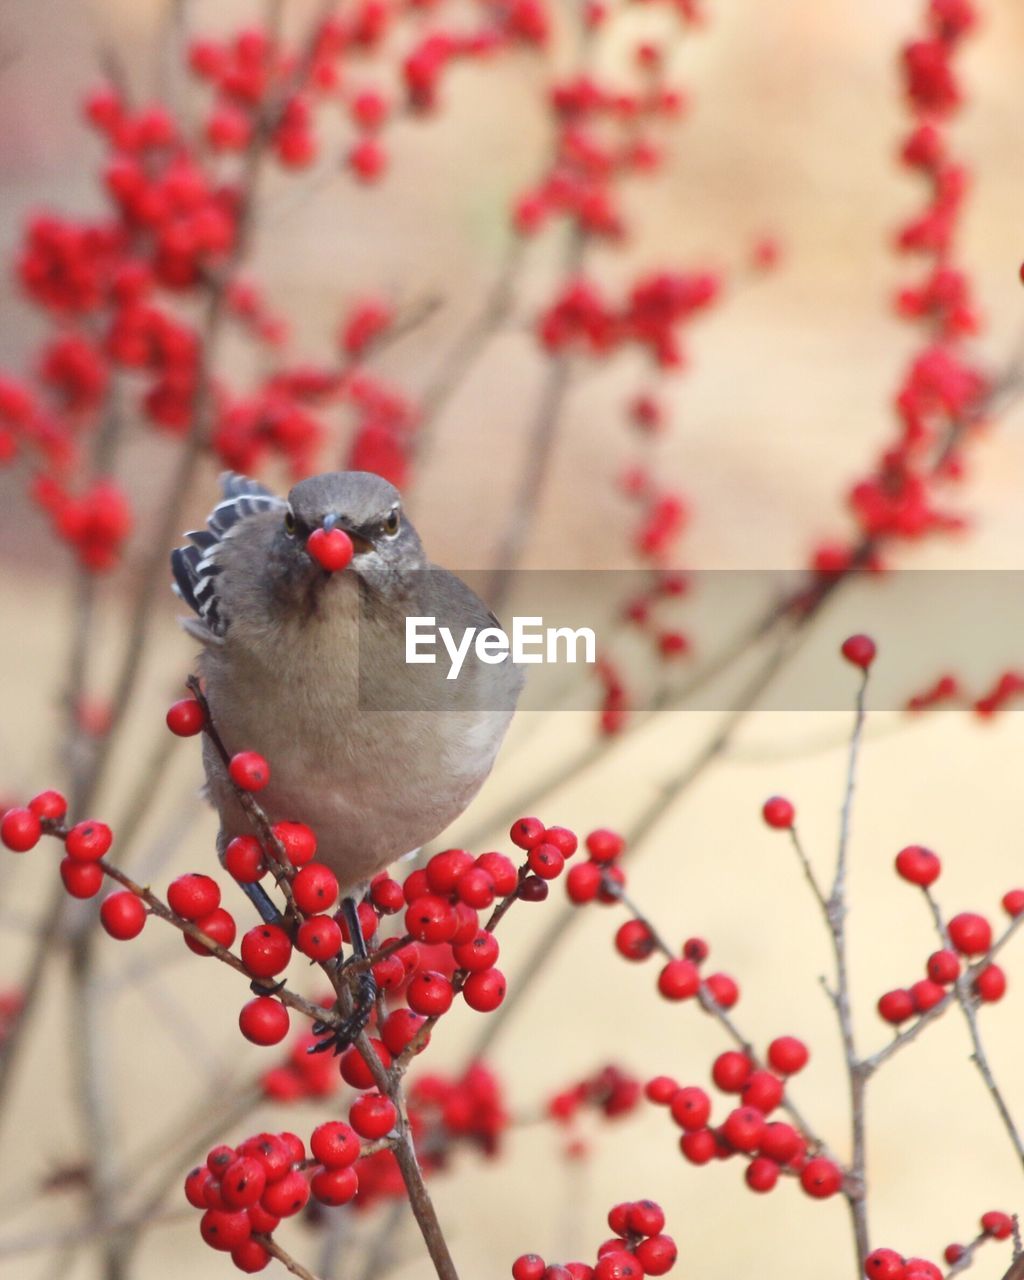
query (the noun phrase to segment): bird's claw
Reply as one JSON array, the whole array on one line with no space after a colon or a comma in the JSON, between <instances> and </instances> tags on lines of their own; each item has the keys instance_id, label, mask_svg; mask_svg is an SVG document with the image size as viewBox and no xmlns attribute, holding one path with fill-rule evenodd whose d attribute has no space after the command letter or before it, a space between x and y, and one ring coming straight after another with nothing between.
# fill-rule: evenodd
<instances>
[{"instance_id":1,"label":"bird's claw","mask_svg":"<svg viewBox=\"0 0 1024 1280\"><path fill-rule=\"evenodd\" d=\"M314 1023L312 1030L314 1035L319 1037L318 1042L307 1051L312 1054L331 1051L335 1056L348 1048L366 1027L373 1010L377 995L377 984L371 970L363 970L357 977L354 995L354 1006L351 1013L339 1024L321 1021Z\"/></svg>"},{"instance_id":2,"label":"bird's claw","mask_svg":"<svg viewBox=\"0 0 1024 1280\"><path fill-rule=\"evenodd\" d=\"M272 982L264 979L253 979L250 984L250 989L256 996L273 996L279 994L287 985L286 980L283 979L276 982Z\"/></svg>"}]
</instances>

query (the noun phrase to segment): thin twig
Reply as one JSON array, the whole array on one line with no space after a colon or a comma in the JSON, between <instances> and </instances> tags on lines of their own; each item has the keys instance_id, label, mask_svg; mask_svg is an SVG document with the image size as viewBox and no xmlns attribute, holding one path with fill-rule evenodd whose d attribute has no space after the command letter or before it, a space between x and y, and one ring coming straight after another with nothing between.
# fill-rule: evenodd
<instances>
[{"instance_id":1,"label":"thin twig","mask_svg":"<svg viewBox=\"0 0 1024 1280\"><path fill-rule=\"evenodd\" d=\"M959 974L953 986L953 992L965 1019L972 1044L972 1059L993 1101L1019 1161L1024 1165L1024 1142L1013 1118L1003 1093L997 1083L982 1042L978 1019L978 997L974 986L978 972L976 965L972 970ZM944 947L948 949L952 946L947 927L940 908L930 888L926 886L923 891L931 912L936 929Z\"/></svg>"},{"instance_id":2,"label":"thin twig","mask_svg":"<svg viewBox=\"0 0 1024 1280\"><path fill-rule=\"evenodd\" d=\"M862 1276L869 1249L867 1210L865 1085L868 1078L857 1054L852 1017L846 923L848 911L847 883L852 810L860 748L866 716L866 692L869 675L865 669L857 691L854 722L849 748L845 792L841 811L835 876L826 906L826 916L832 940L836 970L836 986L834 1003L839 1023L848 1080L851 1110L852 1152L851 1167L843 1189L850 1212L854 1236L858 1277Z\"/></svg>"}]
</instances>

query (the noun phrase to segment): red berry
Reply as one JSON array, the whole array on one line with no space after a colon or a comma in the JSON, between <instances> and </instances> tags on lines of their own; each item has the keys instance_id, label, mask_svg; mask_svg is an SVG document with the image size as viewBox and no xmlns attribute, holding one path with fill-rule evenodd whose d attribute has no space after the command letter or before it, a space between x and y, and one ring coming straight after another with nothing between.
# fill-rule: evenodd
<instances>
[{"instance_id":1,"label":"red berry","mask_svg":"<svg viewBox=\"0 0 1024 1280\"><path fill-rule=\"evenodd\" d=\"M524 817L513 823L510 832L510 838L513 844L524 850L529 850L544 841L545 835L545 828L538 818Z\"/></svg>"},{"instance_id":2,"label":"red berry","mask_svg":"<svg viewBox=\"0 0 1024 1280\"><path fill-rule=\"evenodd\" d=\"M682 1000L695 996L700 986L700 977L698 969L691 961L680 958L669 961L660 972L658 980L658 989L661 995L670 1000Z\"/></svg>"},{"instance_id":3,"label":"red berry","mask_svg":"<svg viewBox=\"0 0 1024 1280\"><path fill-rule=\"evenodd\" d=\"M621 854L625 846L625 842L622 836L610 830L604 829L598 829L588 834L585 841L587 850L592 860L599 863L607 863L612 861Z\"/></svg>"},{"instance_id":4,"label":"red berry","mask_svg":"<svg viewBox=\"0 0 1024 1280\"><path fill-rule=\"evenodd\" d=\"M568 829L561 827L556 826L545 829L544 842L554 845L565 858L572 856L578 848L578 841L575 833Z\"/></svg>"},{"instance_id":5,"label":"red berry","mask_svg":"<svg viewBox=\"0 0 1024 1280\"><path fill-rule=\"evenodd\" d=\"M875 642L868 636L863 634L856 634L849 637L842 643L841 650L842 656L851 664L866 671L872 664L876 655L877 649Z\"/></svg>"},{"instance_id":6,"label":"red berry","mask_svg":"<svg viewBox=\"0 0 1024 1280\"><path fill-rule=\"evenodd\" d=\"M473 973L467 979L462 990L463 997L468 1006L478 1012L491 1012L503 1002L506 992L506 980L501 971L492 967L484 971Z\"/></svg>"},{"instance_id":7,"label":"red berry","mask_svg":"<svg viewBox=\"0 0 1024 1280\"><path fill-rule=\"evenodd\" d=\"M322 913L331 907L338 897L339 885L336 877L332 871L323 864L313 863L302 868L292 881L292 890L296 905L304 914L311 915Z\"/></svg>"},{"instance_id":8,"label":"red berry","mask_svg":"<svg viewBox=\"0 0 1024 1280\"><path fill-rule=\"evenodd\" d=\"M299 928L297 936L297 945L299 950L310 959L321 962L331 959L339 953L342 947L342 932L338 923L329 915L310 916Z\"/></svg>"},{"instance_id":9,"label":"red berry","mask_svg":"<svg viewBox=\"0 0 1024 1280\"><path fill-rule=\"evenodd\" d=\"M65 839L65 847L69 856L81 861L97 861L105 855L112 845L113 836L109 827L99 821L87 820L72 826Z\"/></svg>"},{"instance_id":10,"label":"red berry","mask_svg":"<svg viewBox=\"0 0 1024 1280\"><path fill-rule=\"evenodd\" d=\"M809 1060L809 1052L804 1042L794 1036L781 1036L772 1041L768 1047L767 1058L769 1065L776 1071L783 1075L792 1075L802 1070Z\"/></svg>"},{"instance_id":11,"label":"red berry","mask_svg":"<svg viewBox=\"0 0 1024 1280\"><path fill-rule=\"evenodd\" d=\"M387 166L387 152L373 137L366 137L357 142L349 151L348 161L357 176L361 181L369 183L376 180Z\"/></svg>"},{"instance_id":12,"label":"red berry","mask_svg":"<svg viewBox=\"0 0 1024 1280\"><path fill-rule=\"evenodd\" d=\"M65 798L60 792L53 790L47 790L40 793L29 801L28 807L38 818L59 821L65 817L67 810L67 802Z\"/></svg>"},{"instance_id":13,"label":"red berry","mask_svg":"<svg viewBox=\"0 0 1024 1280\"><path fill-rule=\"evenodd\" d=\"M767 1115L781 1103L784 1092L782 1082L767 1070L754 1070L740 1092L744 1106L752 1106Z\"/></svg>"},{"instance_id":14,"label":"red berry","mask_svg":"<svg viewBox=\"0 0 1024 1280\"><path fill-rule=\"evenodd\" d=\"M645 1086L645 1095L648 1100L658 1105L670 1105L680 1087L673 1078L662 1075L651 1079Z\"/></svg>"},{"instance_id":15,"label":"red berry","mask_svg":"<svg viewBox=\"0 0 1024 1280\"><path fill-rule=\"evenodd\" d=\"M388 1015L381 1030L382 1040L393 1057L400 1055L416 1036L425 1022L425 1018L406 1008L398 1008ZM424 1042L424 1047L429 1041L428 1035Z\"/></svg>"},{"instance_id":16,"label":"red berry","mask_svg":"<svg viewBox=\"0 0 1024 1280\"><path fill-rule=\"evenodd\" d=\"M95 862L84 862L71 857L64 857L60 864L60 875L66 891L73 897L84 899L95 896L102 886L104 875L102 868Z\"/></svg>"},{"instance_id":17,"label":"red berry","mask_svg":"<svg viewBox=\"0 0 1024 1280\"><path fill-rule=\"evenodd\" d=\"M739 986L730 975L722 973L716 973L708 976L705 980L705 987L717 1005L726 1010L732 1008L738 1001L740 994Z\"/></svg>"},{"instance_id":18,"label":"red berry","mask_svg":"<svg viewBox=\"0 0 1024 1280\"><path fill-rule=\"evenodd\" d=\"M240 949L242 961L248 971L254 978L269 978L279 973L288 965L292 952L292 944L286 932L280 926L263 924L250 929L242 938Z\"/></svg>"},{"instance_id":19,"label":"red berry","mask_svg":"<svg viewBox=\"0 0 1024 1280\"><path fill-rule=\"evenodd\" d=\"M175 735L183 737L193 736L203 729L205 722L205 715L203 707L195 698L187 698L174 703L167 712L166 717L167 726Z\"/></svg>"},{"instance_id":20,"label":"red berry","mask_svg":"<svg viewBox=\"0 0 1024 1280\"><path fill-rule=\"evenodd\" d=\"M663 1275L672 1269L676 1261L678 1253L674 1240L667 1235L657 1234L637 1243L635 1250L636 1257L646 1275L655 1277Z\"/></svg>"},{"instance_id":21,"label":"red berry","mask_svg":"<svg viewBox=\"0 0 1024 1280\"><path fill-rule=\"evenodd\" d=\"M768 1157L780 1165L787 1165L799 1157L805 1151L805 1143L800 1134L790 1125L784 1122L772 1122L767 1125L758 1147L761 1154Z\"/></svg>"},{"instance_id":22,"label":"red berry","mask_svg":"<svg viewBox=\"0 0 1024 1280\"><path fill-rule=\"evenodd\" d=\"M996 1002L1002 998L1007 989L1007 980L1004 970L994 963L990 963L978 973L973 982L973 989L981 1000L989 1003Z\"/></svg>"},{"instance_id":23,"label":"red berry","mask_svg":"<svg viewBox=\"0 0 1024 1280\"><path fill-rule=\"evenodd\" d=\"M167 893L168 904L174 913L184 919L194 921L215 911L220 906L221 894L218 884L211 877L198 873L189 873L179 877L169 885Z\"/></svg>"},{"instance_id":24,"label":"red berry","mask_svg":"<svg viewBox=\"0 0 1024 1280\"><path fill-rule=\"evenodd\" d=\"M9 849L16 852L24 852L35 846L42 834L42 828L40 820L36 813L29 808L14 808L6 811L0 821L0 838Z\"/></svg>"},{"instance_id":25,"label":"red berry","mask_svg":"<svg viewBox=\"0 0 1024 1280\"><path fill-rule=\"evenodd\" d=\"M352 540L346 532L339 528L326 529L317 527L309 536L306 545L307 553L328 573L338 572L346 568L353 558L354 550Z\"/></svg>"},{"instance_id":26,"label":"red berry","mask_svg":"<svg viewBox=\"0 0 1024 1280\"><path fill-rule=\"evenodd\" d=\"M224 855L224 866L231 876L239 883L255 883L265 875L267 870L260 842L252 835L242 835L230 840Z\"/></svg>"},{"instance_id":27,"label":"red berry","mask_svg":"<svg viewBox=\"0 0 1024 1280\"><path fill-rule=\"evenodd\" d=\"M773 1160L765 1156L761 1155L754 1158L747 1166L745 1173L745 1180L748 1187L755 1192L764 1193L771 1191L777 1183L780 1171L779 1165Z\"/></svg>"},{"instance_id":28,"label":"red berry","mask_svg":"<svg viewBox=\"0 0 1024 1280\"><path fill-rule=\"evenodd\" d=\"M229 1165L221 1178L221 1193L228 1208L237 1210L247 1208L259 1200L265 1188L267 1179L266 1172L262 1164L252 1156L240 1156Z\"/></svg>"},{"instance_id":29,"label":"red berry","mask_svg":"<svg viewBox=\"0 0 1024 1280\"><path fill-rule=\"evenodd\" d=\"M259 754L252 751L243 751L234 755L229 762L228 770L231 780L242 791L253 792L261 790L270 782L270 772L268 762Z\"/></svg>"},{"instance_id":30,"label":"red berry","mask_svg":"<svg viewBox=\"0 0 1024 1280\"><path fill-rule=\"evenodd\" d=\"M915 1011L915 1006L913 997L907 989L895 989L882 995L878 1001L877 1008L880 1015L885 1021L893 1025L898 1025L912 1017Z\"/></svg>"},{"instance_id":31,"label":"red berry","mask_svg":"<svg viewBox=\"0 0 1024 1280\"><path fill-rule=\"evenodd\" d=\"M955 982L960 972L960 962L955 952L948 949L943 949L932 953L927 962L927 973L932 982L944 985L948 985Z\"/></svg>"},{"instance_id":32,"label":"red berry","mask_svg":"<svg viewBox=\"0 0 1024 1280\"><path fill-rule=\"evenodd\" d=\"M219 908L195 921L196 927L214 942L225 948L229 948L235 939L236 927L233 917L224 908ZM195 953L202 956L213 954L205 944L187 934L183 936L186 944Z\"/></svg>"},{"instance_id":33,"label":"red berry","mask_svg":"<svg viewBox=\"0 0 1024 1280\"><path fill-rule=\"evenodd\" d=\"M327 1121L314 1129L310 1139L310 1147L313 1157L326 1167L349 1167L359 1158L361 1149L359 1138L351 1126L341 1121Z\"/></svg>"},{"instance_id":34,"label":"red berry","mask_svg":"<svg viewBox=\"0 0 1024 1280\"><path fill-rule=\"evenodd\" d=\"M633 919L625 922L618 930L615 937L615 946L619 953L628 960L637 961L645 960L657 949L655 940L649 926L643 920Z\"/></svg>"},{"instance_id":35,"label":"red berry","mask_svg":"<svg viewBox=\"0 0 1024 1280\"><path fill-rule=\"evenodd\" d=\"M683 947L683 953L684 957L699 965L710 955L710 946L704 939L697 937L692 937L685 940Z\"/></svg>"},{"instance_id":36,"label":"red berry","mask_svg":"<svg viewBox=\"0 0 1024 1280\"><path fill-rule=\"evenodd\" d=\"M232 1262L236 1268L244 1273L257 1273L265 1269L271 1259L271 1255L266 1248L255 1239L247 1239L230 1251L230 1255ZM252 1216L251 1210L249 1216L251 1222Z\"/></svg>"},{"instance_id":37,"label":"red berry","mask_svg":"<svg viewBox=\"0 0 1024 1280\"><path fill-rule=\"evenodd\" d=\"M641 1280L644 1273L641 1265L633 1254L623 1250L617 1250L606 1254L601 1258L594 1270L594 1280Z\"/></svg>"},{"instance_id":38,"label":"red berry","mask_svg":"<svg viewBox=\"0 0 1024 1280\"><path fill-rule=\"evenodd\" d=\"M375 1087L375 1081L371 1071L357 1046L353 1046L340 1057L339 1067L342 1078L353 1088L363 1090ZM382 1041L371 1038L370 1044L377 1059L385 1069L391 1066L391 1055Z\"/></svg>"},{"instance_id":39,"label":"red berry","mask_svg":"<svg viewBox=\"0 0 1024 1280\"><path fill-rule=\"evenodd\" d=\"M874 1280L903 1280L905 1272L904 1260L901 1255L888 1248L880 1248L871 1252L865 1260L864 1269L865 1276L870 1277Z\"/></svg>"},{"instance_id":40,"label":"red berry","mask_svg":"<svg viewBox=\"0 0 1024 1280\"><path fill-rule=\"evenodd\" d=\"M675 1122L687 1131L702 1129L707 1125L711 1112L711 1099L705 1091L697 1086L687 1086L676 1090L670 1102L670 1112Z\"/></svg>"},{"instance_id":41,"label":"red berry","mask_svg":"<svg viewBox=\"0 0 1024 1280\"><path fill-rule=\"evenodd\" d=\"M602 875L600 866L592 861L575 865L569 870L566 880L567 895L574 904L582 905L595 899L601 887Z\"/></svg>"},{"instance_id":42,"label":"red berry","mask_svg":"<svg viewBox=\"0 0 1024 1280\"><path fill-rule=\"evenodd\" d=\"M912 985L909 989L916 1013L924 1013L942 1001L946 994L944 987L929 979L922 979Z\"/></svg>"},{"instance_id":43,"label":"red berry","mask_svg":"<svg viewBox=\"0 0 1024 1280\"><path fill-rule=\"evenodd\" d=\"M316 1172L311 1179L310 1189L314 1197L322 1203L331 1206L339 1206L350 1202L358 1192L359 1180L356 1169L350 1166L342 1168L325 1168Z\"/></svg>"},{"instance_id":44,"label":"red berry","mask_svg":"<svg viewBox=\"0 0 1024 1280\"><path fill-rule=\"evenodd\" d=\"M814 1198L827 1198L839 1191L842 1185L842 1172L833 1162L824 1157L817 1156L807 1162L800 1174L801 1185L805 1192Z\"/></svg>"},{"instance_id":45,"label":"red berry","mask_svg":"<svg viewBox=\"0 0 1024 1280\"><path fill-rule=\"evenodd\" d=\"M512 1280L544 1280L546 1265L542 1257L536 1254L525 1254L516 1259L512 1267Z\"/></svg>"},{"instance_id":46,"label":"red berry","mask_svg":"<svg viewBox=\"0 0 1024 1280\"><path fill-rule=\"evenodd\" d=\"M100 917L103 927L110 936L119 940L129 940L140 934L146 922L147 916L147 908L141 899L134 893L127 891L116 892L105 899L100 908Z\"/></svg>"},{"instance_id":47,"label":"red berry","mask_svg":"<svg viewBox=\"0 0 1024 1280\"><path fill-rule=\"evenodd\" d=\"M452 954L457 966L471 972L481 972L492 967L497 961L500 949L496 935L478 928L470 941L453 945Z\"/></svg>"},{"instance_id":48,"label":"red berry","mask_svg":"<svg viewBox=\"0 0 1024 1280\"><path fill-rule=\"evenodd\" d=\"M1008 890L1001 899L1001 904L1006 913L1013 919L1024 913L1024 888Z\"/></svg>"},{"instance_id":49,"label":"red berry","mask_svg":"<svg viewBox=\"0 0 1024 1280\"><path fill-rule=\"evenodd\" d=\"M385 873L381 873L371 881L371 898L374 905L381 914L395 914L405 905L405 901L401 885Z\"/></svg>"},{"instance_id":50,"label":"red berry","mask_svg":"<svg viewBox=\"0 0 1024 1280\"><path fill-rule=\"evenodd\" d=\"M468 851L459 849L448 849L432 856L426 866L425 871L428 885L431 892L441 895L447 895L454 892L461 876L474 867L474 858Z\"/></svg>"},{"instance_id":51,"label":"red berry","mask_svg":"<svg viewBox=\"0 0 1024 1280\"><path fill-rule=\"evenodd\" d=\"M747 1056L738 1050L728 1050L719 1055L713 1064L712 1071L713 1082L721 1091L729 1093L739 1093L749 1078L753 1070L753 1064Z\"/></svg>"},{"instance_id":52,"label":"red berry","mask_svg":"<svg viewBox=\"0 0 1024 1280\"><path fill-rule=\"evenodd\" d=\"M904 1280L943 1280L942 1272L935 1264L928 1260L919 1258L907 1258L905 1264Z\"/></svg>"},{"instance_id":53,"label":"red berry","mask_svg":"<svg viewBox=\"0 0 1024 1280\"><path fill-rule=\"evenodd\" d=\"M433 944L449 942L454 938L459 922L456 912L447 899L435 894L423 894L410 903L405 915L405 924L407 932L418 941Z\"/></svg>"},{"instance_id":54,"label":"red berry","mask_svg":"<svg viewBox=\"0 0 1024 1280\"><path fill-rule=\"evenodd\" d=\"M456 891L462 903L475 910L482 910L491 906L495 900L496 892L494 881L488 872L481 867L473 866L464 872L459 878L456 885Z\"/></svg>"},{"instance_id":55,"label":"red berry","mask_svg":"<svg viewBox=\"0 0 1024 1280\"><path fill-rule=\"evenodd\" d=\"M290 1146L278 1135L263 1133L244 1141L237 1149L237 1155L251 1155L262 1163L266 1171L268 1184L277 1181L289 1171L294 1161Z\"/></svg>"},{"instance_id":56,"label":"red berry","mask_svg":"<svg viewBox=\"0 0 1024 1280\"><path fill-rule=\"evenodd\" d=\"M454 998L451 982L440 973L432 971L420 971L413 977L408 986L406 996L409 1007L416 1012L428 1017L439 1017L449 1010Z\"/></svg>"},{"instance_id":57,"label":"red berry","mask_svg":"<svg viewBox=\"0 0 1024 1280\"><path fill-rule=\"evenodd\" d=\"M898 874L907 881L922 887L927 887L937 880L941 871L941 861L935 853L922 846L912 845L904 848L896 855L895 866Z\"/></svg>"},{"instance_id":58,"label":"red berry","mask_svg":"<svg viewBox=\"0 0 1024 1280\"><path fill-rule=\"evenodd\" d=\"M756 1150L766 1126L765 1118L761 1111L751 1106L742 1106L730 1112L722 1126L722 1132L729 1145L738 1151L751 1152Z\"/></svg>"},{"instance_id":59,"label":"red berry","mask_svg":"<svg viewBox=\"0 0 1024 1280\"><path fill-rule=\"evenodd\" d=\"M278 1001L269 997L261 996L250 1001L243 1006L239 1015L239 1027L244 1037L255 1045L268 1046L281 1042L287 1034L290 1026L290 1016L287 1008Z\"/></svg>"},{"instance_id":60,"label":"red berry","mask_svg":"<svg viewBox=\"0 0 1024 1280\"><path fill-rule=\"evenodd\" d=\"M983 954L989 950L992 944L992 929L986 918L976 913L964 912L953 917L948 924L948 932L951 943L961 954L973 956Z\"/></svg>"},{"instance_id":61,"label":"red berry","mask_svg":"<svg viewBox=\"0 0 1024 1280\"><path fill-rule=\"evenodd\" d=\"M983 1232L997 1240L1002 1240L1010 1238L1013 1232L1013 1222L1011 1216L1001 1211L988 1211L981 1216L980 1225Z\"/></svg>"},{"instance_id":62,"label":"red berry","mask_svg":"<svg viewBox=\"0 0 1024 1280\"><path fill-rule=\"evenodd\" d=\"M309 1185L301 1172L294 1170L265 1187L260 1203L265 1211L281 1218L292 1216L302 1210L308 1202L310 1193Z\"/></svg>"},{"instance_id":63,"label":"red berry","mask_svg":"<svg viewBox=\"0 0 1024 1280\"><path fill-rule=\"evenodd\" d=\"M717 1141L711 1129L701 1129L694 1131L688 1131L683 1134L680 1140L680 1148L685 1158L691 1163L698 1165L706 1164L716 1157L718 1149Z\"/></svg>"},{"instance_id":64,"label":"red berry","mask_svg":"<svg viewBox=\"0 0 1024 1280\"><path fill-rule=\"evenodd\" d=\"M564 868L565 859L555 846L543 842L530 849L528 856L528 862L531 870L537 875L546 880L557 878Z\"/></svg>"},{"instance_id":65,"label":"red berry","mask_svg":"<svg viewBox=\"0 0 1024 1280\"><path fill-rule=\"evenodd\" d=\"M366 1093L357 1098L350 1108L349 1117L352 1127L360 1136L369 1140L373 1140L383 1137L391 1131L397 1119L397 1111L391 1100L385 1096L378 1093Z\"/></svg>"},{"instance_id":66,"label":"red berry","mask_svg":"<svg viewBox=\"0 0 1024 1280\"><path fill-rule=\"evenodd\" d=\"M304 866L314 858L317 850L317 841L314 832L303 823L284 821L273 825L272 832L283 847L288 860L294 868Z\"/></svg>"},{"instance_id":67,"label":"red berry","mask_svg":"<svg viewBox=\"0 0 1024 1280\"><path fill-rule=\"evenodd\" d=\"M658 1204L650 1200L642 1200L628 1206L627 1219L628 1230L636 1235L647 1237L658 1235L665 1226L665 1214Z\"/></svg>"},{"instance_id":68,"label":"red berry","mask_svg":"<svg viewBox=\"0 0 1024 1280\"><path fill-rule=\"evenodd\" d=\"M768 799L763 805L762 812L765 823L774 829L789 829L793 827L795 819L795 809L790 801L780 796L775 796Z\"/></svg>"},{"instance_id":69,"label":"red berry","mask_svg":"<svg viewBox=\"0 0 1024 1280\"><path fill-rule=\"evenodd\" d=\"M212 1176L208 1168L204 1165L192 1169L185 1179L184 1190L189 1204L196 1208L203 1209L209 1207L206 1200L205 1193L206 1184L211 1181Z\"/></svg>"},{"instance_id":70,"label":"red berry","mask_svg":"<svg viewBox=\"0 0 1024 1280\"><path fill-rule=\"evenodd\" d=\"M959 1261L966 1254L967 1250L965 1246L961 1244L953 1242L946 1246L943 1252L944 1261L948 1264L952 1265Z\"/></svg>"},{"instance_id":71,"label":"red berry","mask_svg":"<svg viewBox=\"0 0 1024 1280\"><path fill-rule=\"evenodd\" d=\"M496 893L504 897L514 892L518 883L518 873L514 863L503 854L496 852L488 852L479 856L476 861L477 866L488 873L492 879Z\"/></svg>"},{"instance_id":72,"label":"red berry","mask_svg":"<svg viewBox=\"0 0 1024 1280\"><path fill-rule=\"evenodd\" d=\"M223 1210L210 1209L205 1212L200 1222L200 1232L205 1243L216 1250L229 1252L244 1243L250 1235L251 1225L247 1214L243 1211L230 1212Z\"/></svg>"}]
</instances>

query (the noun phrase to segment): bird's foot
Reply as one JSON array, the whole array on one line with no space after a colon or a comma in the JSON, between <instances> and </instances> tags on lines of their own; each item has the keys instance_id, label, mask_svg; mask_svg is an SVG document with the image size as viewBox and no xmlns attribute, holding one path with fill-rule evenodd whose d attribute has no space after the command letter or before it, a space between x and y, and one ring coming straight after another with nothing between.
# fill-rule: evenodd
<instances>
[{"instance_id":1,"label":"bird's foot","mask_svg":"<svg viewBox=\"0 0 1024 1280\"><path fill-rule=\"evenodd\" d=\"M284 979L274 982L264 979L253 979L250 984L250 989L256 996L272 996L276 995L286 987L287 983Z\"/></svg>"},{"instance_id":2,"label":"bird's foot","mask_svg":"<svg viewBox=\"0 0 1024 1280\"><path fill-rule=\"evenodd\" d=\"M313 1024L313 1034L319 1038L318 1043L310 1048L309 1053L331 1052L337 1055L350 1046L366 1027L372 1014L378 991L376 981L371 970L365 969L354 975L353 1008L340 1024L319 1021Z\"/></svg>"}]
</instances>

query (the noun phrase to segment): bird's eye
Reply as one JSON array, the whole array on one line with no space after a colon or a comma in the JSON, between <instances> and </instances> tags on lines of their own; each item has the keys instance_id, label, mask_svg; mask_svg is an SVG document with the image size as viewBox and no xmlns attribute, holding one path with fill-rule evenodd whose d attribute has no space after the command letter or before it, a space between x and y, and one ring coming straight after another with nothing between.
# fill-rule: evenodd
<instances>
[{"instance_id":1,"label":"bird's eye","mask_svg":"<svg viewBox=\"0 0 1024 1280\"><path fill-rule=\"evenodd\" d=\"M394 537L399 531L401 523L401 516L399 510L396 508L389 513L385 520L383 525L385 533L390 537Z\"/></svg>"},{"instance_id":2,"label":"bird's eye","mask_svg":"<svg viewBox=\"0 0 1024 1280\"><path fill-rule=\"evenodd\" d=\"M295 517L292 511L288 510L285 515L284 520L284 528L287 536L294 537L296 530L296 522Z\"/></svg>"}]
</instances>

